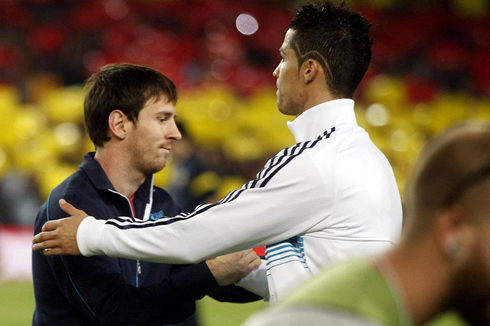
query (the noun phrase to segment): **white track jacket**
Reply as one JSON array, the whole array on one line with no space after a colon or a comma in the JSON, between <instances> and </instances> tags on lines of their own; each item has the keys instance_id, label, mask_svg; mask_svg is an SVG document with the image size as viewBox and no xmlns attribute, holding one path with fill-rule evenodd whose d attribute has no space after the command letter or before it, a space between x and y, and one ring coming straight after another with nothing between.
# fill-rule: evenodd
<instances>
[{"instance_id":1,"label":"white track jacket","mask_svg":"<svg viewBox=\"0 0 490 326\"><path fill-rule=\"evenodd\" d=\"M268 161L255 180L248 181L241 189L231 192L219 202L200 206L193 212L162 218L156 221L135 221L129 217L121 217L110 220L97 220L92 217L86 218L80 225L77 235L78 246L84 256L104 255L166 263L194 263L216 256L266 244L266 264L261 267L267 271L267 282L271 303L327 265L353 256L371 254L384 250L399 239L402 225L402 212L400 196L391 166L385 157L372 142L365 130L357 125L354 110L354 101L347 99L339 99L318 105L304 112L288 125L298 144L281 151Z\"/></svg>"}]
</instances>

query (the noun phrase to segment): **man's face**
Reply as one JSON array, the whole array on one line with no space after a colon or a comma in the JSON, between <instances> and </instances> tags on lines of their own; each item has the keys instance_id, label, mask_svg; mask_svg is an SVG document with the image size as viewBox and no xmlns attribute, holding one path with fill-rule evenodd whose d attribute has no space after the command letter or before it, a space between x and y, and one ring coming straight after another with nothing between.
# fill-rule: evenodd
<instances>
[{"instance_id":1,"label":"man's face","mask_svg":"<svg viewBox=\"0 0 490 326\"><path fill-rule=\"evenodd\" d=\"M167 100L167 96L162 96L156 100L150 99L145 106L140 112L136 123L130 125L131 132L128 132L129 150L131 157L131 164L133 168L146 175L152 174L162 170L165 166L174 141L181 139L181 135L175 123L176 112L175 105Z\"/></svg>"},{"instance_id":2,"label":"man's face","mask_svg":"<svg viewBox=\"0 0 490 326\"><path fill-rule=\"evenodd\" d=\"M280 112L286 115L299 115L303 110L304 97L302 90L302 84L300 81L300 73L298 69L298 62L296 54L291 46L291 42L294 35L294 30L289 29L286 34L284 41L279 51L282 59L278 66L273 72L273 76L277 78L276 84L277 88L276 97L277 95L277 105Z\"/></svg>"}]
</instances>

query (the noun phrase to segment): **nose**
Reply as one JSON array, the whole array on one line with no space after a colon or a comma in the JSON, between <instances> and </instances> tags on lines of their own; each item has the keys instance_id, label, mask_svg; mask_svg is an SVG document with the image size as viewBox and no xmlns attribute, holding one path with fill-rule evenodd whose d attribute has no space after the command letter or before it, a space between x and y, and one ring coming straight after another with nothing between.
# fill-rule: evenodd
<instances>
[{"instance_id":1,"label":"nose","mask_svg":"<svg viewBox=\"0 0 490 326\"><path fill-rule=\"evenodd\" d=\"M279 65L278 65L273 72L273 77L278 78L279 74Z\"/></svg>"},{"instance_id":2,"label":"nose","mask_svg":"<svg viewBox=\"0 0 490 326\"><path fill-rule=\"evenodd\" d=\"M168 138L174 140L174 141L183 139L182 138L182 136L175 122L175 120L172 120L172 125L169 131Z\"/></svg>"}]
</instances>

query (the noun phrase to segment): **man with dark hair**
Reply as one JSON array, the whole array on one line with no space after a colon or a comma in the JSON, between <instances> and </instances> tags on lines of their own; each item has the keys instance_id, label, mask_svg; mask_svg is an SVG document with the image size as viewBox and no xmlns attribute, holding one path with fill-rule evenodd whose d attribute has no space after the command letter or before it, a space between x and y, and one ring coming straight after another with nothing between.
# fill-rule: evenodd
<instances>
[{"instance_id":1,"label":"man with dark hair","mask_svg":"<svg viewBox=\"0 0 490 326\"><path fill-rule=\"evenodd\" d=\"M182 138L175 124L177 93L174 84L162 74L149 68L127 64L106 65L86 83L87 93L84 104L87 130L96 147L95 153L88 153L77 171L54 189L36 217L35 232L39 232L46 221L58 220L65 215L57 203L61 200L67 200L102 220L121 215L129 216L132 221L155 221L164 216L178 214L180 210L166 191L153 185L153 174L163 169L174 142ZM224 256L188 266L150 263L104 256L96 257L47 257L38 252L32 253L33 276L36 305L32 325L159 325L182 323L195 312L195 301L217 289L219 285L227 285L236 282L260 264L260 260L252 250ZM235 299L248 301L261 298L243 295ZM230 301L229 289L225 289L225 294Z\"/></svg>"},{"instance_id":2,"label":"man with dark hair","mask_svg":"<svg viewBox=\"0 0 490 326\"><path fill-rule=\"evenodd\" d=\"M157 99L163 94L169 103L175 105L177 101L177 91L175 86L172 81L163 75L149 68L136 65L126 64L118 64L116 65L108 65L90 77L85 84L85 89L87 93L84 102L84 115L87 131L92 141L96 147L103 147L104 143L110 140L109 127L107 123L110 115L115 110L120 110L126 115L130 122L136 124L138 120L138 116L140 112L144 107L149 99ZM179 137L174 140L180 139L180 135Z\"/></svg>"},{"instance_id":3,"label":"man with dark hair","mask_svg":"<svg viewBox=\"0 0 490 326\"><path fill-rule=\"evenodd\" d=\"M323 6L317 5L306 5L299 10L288 26L290 37L287 46L294 51L299 67L309 59L314 59L322 68L326 83L332 98L351 98L368 68L371 58L371 52L372 40L369 33L370 25L359 13L351 12L343 1L338 7L326 2Z\"/></svg>"},{"instance_id":4,"label":"man with dark hair","mask_svg":"<svg viewBox=\"0 0 490 326\"><path fill-rule=\"evenodd\" d=\"M63 210L76 218L46 223L42 233L35 236L33 249L44 250L46 255L65 254L82 254L88 256L103 254L154 261L177 263L190 263L220 254L266 244L266 261L257 272L252 273L238 284L274 301L331 263L357 255L367 255L388 248L398 240L402 223L401 201L391 166L385 157L374 145L365 131L357 125L352 95L368 66L371 53L369 31L370 24L359 14L348 9L346 5L335 6L329 2L301 7L293 19L280 50L282 59L273 74L277 79L277 104L280 112L297 117L287 125L297 140L297 144L281 151L267 163L256 179L248 182L241 189L233 191L219 202L198 207L194 212L166 218L161 221L136 223L123 217L105 222L96 220L92 217L81 220L87 215L67 204L63 205Z\"/></svg>"},{"instance_id":5,"label":"man with dark hair","mask_svg":"<svg viewBox=\"0 0 490 326\"><path fill-rule=\"evenodd\" d=\"M370 258L360 258L331 267L317 275L275 307L251 318L245 325L252 326L296 325L300 324L357 326L370 325L430 325L438 319L438 325L456 325L442 318L442 314L449 311L456 312L471 325L489 325L488 305L490 301L490 181L490 124L472 122L454 126L434 139L426 146L414 168L408 183L406 192L407 224L399 244L384 254Z\"/></svg>"}]
</instances>

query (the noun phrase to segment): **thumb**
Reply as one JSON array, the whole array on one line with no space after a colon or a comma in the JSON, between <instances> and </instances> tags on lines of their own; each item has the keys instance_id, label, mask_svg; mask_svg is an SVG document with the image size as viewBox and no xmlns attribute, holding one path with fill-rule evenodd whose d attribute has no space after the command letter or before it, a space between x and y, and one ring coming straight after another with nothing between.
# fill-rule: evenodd
<instances>
[{"instance_id":1,"label":"thumb","mask_svg":"<svg viewBox=\"0 0 490 326\"><path fill-rule=\"evenodd\" d=\"M75 215L79 215L81 214L86 215L84 212L76 208L72 205L62 198L62 199L59 200L59 205L60 207L63 211L71 216Z\"/></svg>"}]
</instances>

